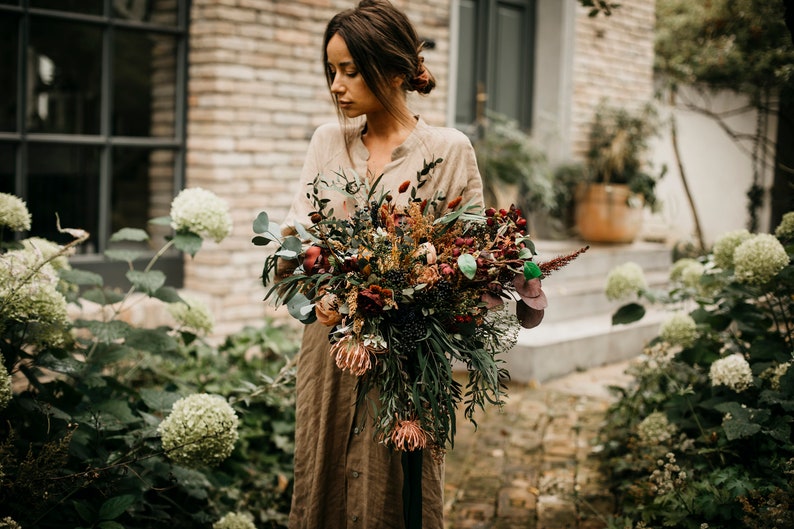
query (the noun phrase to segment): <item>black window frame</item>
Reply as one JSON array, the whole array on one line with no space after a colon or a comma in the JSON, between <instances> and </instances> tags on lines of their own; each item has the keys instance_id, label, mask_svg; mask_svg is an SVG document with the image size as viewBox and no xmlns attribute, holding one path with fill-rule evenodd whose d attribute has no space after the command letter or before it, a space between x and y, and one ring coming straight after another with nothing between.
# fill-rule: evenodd
<instances>
[{"instance_id":1,"label":"black window frame","mask_svg":"<svg viewBox=\"0 0 794 529\"><path fill-rule=\"evenodd\" d=\"M173 153L172 189L175 195L183 188L185 180L189 35L190 0L177 0L176 23L171 25L114 17L112 0L103 0L103 15L98 15L44 8L30 7L29 0L21 0L18 5L0 4L0 16L16 16L18 25L16 96L16 131L0 131L0 146L11 145L14 151L13 186L14 194L27 201L28 145L47 144L62 146L86 146L99 148L99 190L97 247L95 253L75 255L69 260L74 267L101 273L107 286L118 286L127 284L124 276L128 265L103 257L111 234L111 204L113 173L113 148L128 147L167 150ZM99 27L102 31L100 129L98 134L82 134L29 132L26 118L28 63L25 59L30 39L29 29L31 16L76 22ZM113 34L117 29L169 35L175 38L176 71L174 97L174 133L172 137L114 135L112 131L113 101ZM165 272L170 286L182 287L184 275L182 253L170 252L158 259L157 268ZM154 254L153 250L142 257L140 261L149 260Z\"/></svg>"}]
</instances>

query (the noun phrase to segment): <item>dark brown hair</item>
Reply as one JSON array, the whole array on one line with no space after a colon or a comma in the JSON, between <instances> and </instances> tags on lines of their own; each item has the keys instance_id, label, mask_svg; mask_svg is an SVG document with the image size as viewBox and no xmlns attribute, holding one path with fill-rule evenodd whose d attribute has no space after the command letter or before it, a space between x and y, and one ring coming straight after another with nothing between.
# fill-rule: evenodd
<instances>
[{"instance_id":1,"label":"dark brown hair","mask_svg":"<svg viewBox=\"0 0 794 529\"><path fill-rule=\"evenodd\" d=\"M324 34L323 59L329 90L334 79L327 66L327 44L336 33L344 40L357 69L368 87L388 112L398 117L397 105L388 95L391 90L391 81L396 75L404 79L402 87L405 91L416 91L422 94L428 94L436 85L434 78L424 65L421 53L423 46L412 24L405 14L396 8L387 0L362 0L357 7L340 12L329 21Z\"/></svg>"}]
</instances>

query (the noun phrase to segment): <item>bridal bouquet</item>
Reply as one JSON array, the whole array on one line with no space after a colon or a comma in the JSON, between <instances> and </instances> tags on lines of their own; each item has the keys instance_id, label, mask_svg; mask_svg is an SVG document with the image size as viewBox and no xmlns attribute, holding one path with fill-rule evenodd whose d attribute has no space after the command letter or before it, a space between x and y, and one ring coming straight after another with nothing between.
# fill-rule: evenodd
<instances>
[{"instance_id":1,"label":"bridal bouquet","mask_svg":"<svg viewBox=\"0 0 794 529\"><path fill-rule=\"evenodd\" d=\"M535 263L535 246L525 231L527 221L517 207L495 210L461 203L461 197L451 199L443 212L437 212L445 197L417 198L417 193L441 159L435 159L417 173L416 182L406 181L396 190L381 190L377 181L370 184L356 175L338 174L329 179L318 175L307 192L314 209L304 226L296 222L295 235L287 235L262 211L254 222L254 245L277 244L278 248L265 259L262 279L276 305L286 305L291 315L307 325L316 321L329 327L330 351L338 367L358 377L359 404L371 401L378 440L396 449L410 451L428 447L441 453L454 442L456 407L465 400L465 417L474 423L473 412L487 403L501 404L508 375L498 355L514 347L520 327L533 327L541 321L547 303L540 279L574 259L587 248L545 263ZM352 207L344 217L329 207L328 192L341 193ZM465 368L468 376L464 386L452 373ZM405 200L395 200L395 194L408 193ZM515 301L515 314L504 302ZM292 272L280 273L288 264Z\"/></svg>"}]
</instances>

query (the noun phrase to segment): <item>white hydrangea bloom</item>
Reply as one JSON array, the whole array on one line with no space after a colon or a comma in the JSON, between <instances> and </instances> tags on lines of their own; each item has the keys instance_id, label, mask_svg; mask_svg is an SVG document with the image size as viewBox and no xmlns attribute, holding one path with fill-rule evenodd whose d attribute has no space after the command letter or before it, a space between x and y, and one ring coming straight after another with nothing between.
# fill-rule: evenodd
<instances>
[{"instance_id":1,"label":"white hydrangea bloom","mask_svg":"<svg viewBox=\"0 0 794 529\"><path fill-rule=\"evenodd\" d=\"M748 230L743 229L728 232L720 236L715 242L712 249L713 259L716 266L723 269L731 269L734 265L734 251L739 245L752 236Z\"/></svg>"},{"instance_id":2,"label":"white hydrangea bloom","mask_svg":"<svg viewBox=\"0 0 794 529\"><path fill-rule=\"evenodd\" d=\"M667 416L664 412L657 411L650 414L637 425L637 433L641 443L650 446L664 443L670 440L675 433L677 429L675 425L670 423Z\"/></svg>"},{"instance_id":3,"label":"white hydrangea bloom","mask_svg":"<svg viewBox=\"0 0 794 529\"><path fill-rule=\"evenodd\" d=\"M605 290L607 298L612 301L626 299L638 293L639 291L647 289L647 282L642 269L636 262L627 262L613 268L610 272L607 277Z\"/></svg>"},{"instance_id":4,"label":"white hydrangea bloom","mask_svg":"<svg viewBox=\"0 0 794 529\"><path fill-rule=\"evenodd\" d=\"M249 514L228 513L212 525L213 529L257 529L253 521L253 517Z\"/></svg>"},{"instance_id":5,"label":"white hydrangea bloom","mask_svg":"<svg viewBox=\"0 0 794 529\"><path fill-rule=\"evenodd\" d=\"M57 289L59 279L55 270L49 263L39 268L36 273L30 274L33 270L41 265L42 257L32 249L10 251L0 255L0 297L4 302L0 307L0 321L13 321L34 324L30 326L26 335L26 342L31 344L40 343L59 345L64 342L68 325L67 302L64 296Z\"/></svg>"},{"instance_id":6,"label":"white hydrangea bloom","mask_svg":"<svg viewBox=\"0 0 794 529\"><path fill-rule=\"evenodd\" d=\"M13 395L12 390L12 380L4 364L0 361L0 410L5 409L11 400ZM0 359L2 359L1 355Z\"/></svg>"},{"instance_id":7,"label":"white hydrangea bloom","mask_svg":"<svg viewBox=\"0 0 794 529\"><path fill-rule=\"evenodd\" d=\"M691 265L698 262L698 261L692 258L680 258L672 264L669 275L670 280L675 282L679 282L683 279L681 277L684 270Z\"/></svg>"},{"instance_id":8,"label":"white hydrangea bloom","mask_svg":"<svg viewBox=\"0 0 794 529\"><path fill-rule=\"evenodd\" d=\"M158 428L164 450L171 460L186 467L214 466L226 459L232 452L239 435L237 429L239 421L232 407L220 396L203 393L188 396L179 400L174 404L171 412L161 423Z\"/></svg>"},{"instance_id":9,"label":"white hydrangea bloom","mask_svg":"<svg viewBox=\"0 0 794 529\"><path fill-rule=\"evenodd\" d=\"M698 336L697 324L689 314L682 312L676 312L671 315L661 324L659 333L661 338L672 345L679 345L683 347L687 347L693 344Z\"/></svg>"},{"instance_id":10,"label":"white hydrangea bloom","mask_svg":"<svg viewBox=\"0 0 794 529\"><path fill-rule=\"evenodd\" d=\"M739 353L735 353L726 357L719 359L712 363L709 373L709 377L713 386L725 386L737 392L741 392L747 389L753 385L753 376L750 366L744 356Z\"/></svg>"},{"instance_id":11,"label":"white hydrangea bloom","mask_svg":"<svg viewBox=\"0 0 794 529\"><path fill-rule=\"evenodd\" d=\"M794 210L783 215L780 223L775 230L775 236L784 241L794 240Z\"/></svg>"},{"instance_id":12,"label":"white hydrangea bloom","mask_svg":"<svg viewBox=\"0 0 794 529\"><path fill-rule=\"evenodd\" d=\"M31 226L31 215L28 210L24 201L17 196L5 193L0 193L0 227L4 226L13 231L23 231L30 230Z\"/></svg>"},{"instance_id":13,"label":"white hydrangea bloom","mask_svg":"<svg viewBox=\"0 0 794 529\"><path fill-rule=\"evenodd\" d=\"M757 234L741 243L734 251L734 272L737 280L741 282L756 285L761 285L770 281L789 264L789 257L784 247L776 237L770 234Z\"/></svg>"},{"instance_id":14,"label":"white hydrangea bloom","mask_svg":"<svg viewBox=\"0 0 794 529\"><path fill-rule=\"evenodd\" d=\"M223 200L210 191L197 187L183 190L172 201L170 214L172 227L177 231L186 231L211 238L216 242L220 242L231 233L232 221L227 202Z\"/></svg>"},{"instance_id":15,"label":"white hydrangea bloom","mask_svg":"<svg viewBox=\"0 0 794 529\"><path fill-rule=\"evenodd\" d=\"M198 334L207 335L211 334L214 326L214 318L208 307L200 300L182 295L184 302L169 303L167 307L168 311L180 326L194 331Z\"/></svg>"},{"instance_id":16,"label":"white hydrangea bloom","mask_svg":"<svg viewBox=\"0 0 794 529\"><path fill-rule=\"evenodd\" d=\"M74 248L64 251L62 246L56 243L40 237L32 237L20 241L24 248L38 255L41 261L49 261L55 270L66 270L71 268L68 260L68 256L74 254Z\"/></svg>"}]
</instances>

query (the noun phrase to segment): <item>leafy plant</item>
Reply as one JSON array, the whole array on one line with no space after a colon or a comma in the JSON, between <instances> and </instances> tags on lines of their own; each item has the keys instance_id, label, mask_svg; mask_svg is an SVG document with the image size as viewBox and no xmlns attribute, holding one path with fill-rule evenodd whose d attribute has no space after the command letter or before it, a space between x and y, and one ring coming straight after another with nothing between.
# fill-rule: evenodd
<instances>
[{"instance_id":1,"label":"leafy plant","mask_svg":"<svg viewBox=\"0 0 794 529\"><path fill-rule=\"evenodd\" d=\"M210 324L203 309L165 284L165 276L152 267L168 247L194 254L200 249L203 235L222 240L231 228L224 206L214 196L186 191L180 206L172 208L172 218L155 220L173 226L176 232L142 270L132 266L138 255L128 251L109 251L107 257L128 262L129 291L121 292L105 287L102 276L70 268L66 256L88 236L83 230L61 230L75 239L64 247L38 238L5 245L0 252L0 350L3 356L0 383L0 497L4 515L25 528L207 527L227 512L248 509L262 526L284 527L289 504L294 420L291 359L297 347L288 330L268 322L260 329L247 328L214 347L199 334ZM200 392L222 396L240 418L239 437L230 456L215 467L191 467L175 464L163 449L157 430L178 399ZM141 329L127 322L126 309L145 298L174 308L175 324ZM143 230L122 229L113 236L114 241L143 241L149 237ZM24 215L17 203L16 224L4 223L16 231L24 228ZM75 307L82 307L83 316L77 320L68 316Z\"/></svg>"},{"instance_id":2,"label":"leafy plant","mask_svg":"<svg viewBox=\"0 0 794 529\"><path fill-rule=\"evenodd\" d=\"M731 232L717 241L711 253L701 259L686 258L673 264L670 290L650 292L643 281L615 281L612 286L634 284L637 299L666 305L676 312L660 326L659 335L651 341L638 362L629 367L634 379L627 388L613 388L619 398L609 410L600 438L604 448L604 468L611 478L621 511L613 526L637 527L720 528L791 527L790 507L794 501L794 444L790 425L794 420L794 371L791 367L794 354L794 264L794 211L785 216L775 235ZM643 316L638 301L632 301L616 312L616 323L634 321Z\"/></svg>"}]
</instances>

